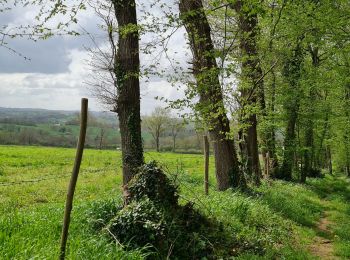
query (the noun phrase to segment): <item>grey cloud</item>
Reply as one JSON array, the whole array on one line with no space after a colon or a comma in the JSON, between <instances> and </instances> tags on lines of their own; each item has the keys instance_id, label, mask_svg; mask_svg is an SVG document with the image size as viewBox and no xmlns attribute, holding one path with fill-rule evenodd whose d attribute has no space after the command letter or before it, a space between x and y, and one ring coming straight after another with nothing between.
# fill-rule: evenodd
<instances>
[{"instance_id":1,"label":"grey cloud","mask_svg":"<svg viewBox=\"0 0 350 260\"><path fill-rule=\"evenodd\" d=\"M70 49L83 49L83 46L88 46L93 44L88 36L84 35L82 36L56 36L47 40L40 40L36 42L26 39L26 37L11 38L5 38L6 45L8 48L0 45L0 73L45 73L47 74L67 72L71 60L68 56ZM5 25L18 23L19 17L25 16L25 12L31 11L23 8L15 9L11 10L13 11L1 13L0 18L0 28ZM91 12L85 12L80 15L80 20L85 30L93 34L98 33L98 28L96 23L97 19ZM10 50L9 48L17 52L17 54ZM26 61L24 57L31 59Z\"/></svg>"}]
</instances>

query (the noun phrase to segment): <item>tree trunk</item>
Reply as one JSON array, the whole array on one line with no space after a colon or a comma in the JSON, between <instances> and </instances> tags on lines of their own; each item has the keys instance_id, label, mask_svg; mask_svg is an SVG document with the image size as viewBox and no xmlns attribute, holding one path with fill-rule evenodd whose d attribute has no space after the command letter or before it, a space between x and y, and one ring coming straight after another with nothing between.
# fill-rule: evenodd
<instances>
[{"instance_id":1,"label":"tree trunk","mask_svg":"<svg viewBox=\"0 0 350 260\"><path fill-rule=\"evenodd\" d=\"M295 50L294 48L293 56L285 61L285 65L283 70L283 74L286 79L288 83L288 95L286 99L284 104L284 108L287 114L287 124L284 142L284 154L282 166L279 173L277 177L283 179L288 180L292 180L292 174L296 140L295 128L298 117L300 98L299 81L301 73L301 65L304 57L301 43L304 37L303 36L298 38L298 40Z\"/></svg>"},{"instance_id":2,"label":"tree trunk","mask_svg":"<svg viewBox=\"0 0 350 260\"><path fill-rule=\"evenodd\" d=\"M118 114L120 125L123 171L123 184L126 185L136 172L136 169L144 163L142 142L141 133L140 100L140 95L139 72L140 67L139 54L139 37L137 25L136 5L134 0L112 0L114 6L116 18L118 22L118 32L119 38L118 43L118 47L115 60L115 72L117 80L116 85L118 97L115 110Z\"/></svg>"},{"instance_id":3,"label":"tree trunk","mask_svg":"<svg viewBox=\"0 0 350 260\"><path fill-rule=\"evenodd\" d=\"M307 118L305 136L305 147L306 149L304 153L304 167L302 171L301 180L303 184L306 180L306 178L311 172L314 166L315 168L314 161L314 128L313 130L314 124L314 104L316 99L316 95L314 87L313 88L313 84L309 92L308 105L306 109L307 113ZM313 66L315 70L319 66L320 60L318 53L318 47L312 47L310 44L309 51L311 55ZM317 83L315 81L315 86Z\"/></svg>"},{"instance_id":4,"label":"tree trunk","mask_svg":"<svg viewBox=\"0 0 350 260\"><path fill-rule=\"evenodd\" d=\"M176 148L176 135L173 135L173 149L172 149L175 154Z\"/></svg>"},{"instance_id":5,"label":"tree trunk","mask_svg":"<svg viewBox=\"0 0 350 260\"><path fill-rule=\"evenodd\" d=\"M243 119L242 124L248 126L244 130L244 140L246 144L247 160L247 169L256 184L260 184L261 172L259 158L257 132L257 116L255 112L251 112L252 108L259 106L258 99L260 99L260 109L264 110L265 108L264 86L262 77L263 75L258 55L256 39L258 31L258 20L257 13L251 8L247 8L245 1L237 1L232 6L239 16L238 26L241 33L240 42L240 47L242 58L242 80L240 89L243 109ZM246 108L244 106L248 107L249 112L245 112ZM244 86L247 82L249 86Z\"/></svg>"},{"instance_id":6,"label":"tree trunk","mask_svg":"<svg viewBox=\"0 0 350 260\"><path fill-rule=\"evenodd\" d=\"M345 110L346 124L344 136L345 154L345 163L346 173L349 178L350 176L350 127L349 129L350 121L350 108L349 110L350 104L350 82L348 82L345 86L345 105L346 103ZM347 62L347 64L349 68L349 64Z\"/></svg>"},{"instance_id":7,"label":"tree trunk","mask_svg":"<svg viewBox=\"0 0 350 260\"><path fill-rule=\"evenodd\" d=\"M329 121L330 108L328 107L326 111L326 113L324 121L322 133L320 139L320 143L318 151L317 149L316 160L316 166L320 168L324 167L325 166L324 161L325 157L328 158L328 149L330 149L329 145L326 145L325 150L324 152L324 149L323 144L326 138L329 134L330 130L328 129L330 128Z\"/></svg>"},{"instance_id":8,"label":"tree trunk","mask_svg":"<svg viewBox=\"0 0 350 260\"><path fill-rule=\"evenodd\" d=\"M267 133L267 137L265 140L270 160L269 161L269 170L270 176L275 177L277 171L279 166L279 164L276 152L276 142L275 111L276 87L276 77L274 69L273 68L271 72L272 76L272 82L271 89L272 87L271 99L271 103L269 109L269 111L272 117L272 120L271 125L268 126Z\"/></svg>"},{"instance_id":9,"label":"tree trunk","mask_svg":"<svg viewBox=\"0 0 350 260\"><path fill-rule=\"evenodd\" d=\"M104 135L104 129L101 128L100 131L100 135L99 150L103 149L102 148Z\"/></svg>"},{"instance_id":10,"label":"tree trunk","mask_svg":"<svg viewBox=\"0 0 350 260\"><path fill-rule=\"evenodd\" d=\"M326 147L327 157L328 165L329 173L330 175L334 175L333 174L332 158L331 150L330 146L328 146Z\"/></svg>"},{"instance_id":11,"label":"tree trunk","mask_svg":"<svg viewBox=\"0 0 350 260\"><path fill-rule=\"evenodd\" d=\"M296 138L295 131L295 127L297 119L297 110L290 111L290 112L288 116L288 120L284 142L284 153L282 166L279 175L276 177L287 180L291 180L292 178L292 172L294 159L295 145L296 145L295 138Z\"/></svg>"},{"instance_id":12,"label":"tree trunk","mask_svg":"<svg viewBox=\"0 0 350 260\"><path fill-rule=\"evenodd\" d=\"M244 179L239 170L238 161L233 139L228 138L230 131L229 121L224 108L223 96L219 79L219 71L214 54L214 48L211 37L210 30L210 26L203 10L203 6L201 0L180 0L179 6L181 18L183 21L187 31L191 48L193 55L193 71L197 84L196 88L200 99L197 107L203 118L208 126L209 135L214 147L214 152L217 184L219 190L225 190L231 187L237 187L243 184Z\"/></svg>"},{"instance_id":13,"label":"tree trunk","mask_svg":"<svg viewBox=\"0 0 350 260\"><path fill-rule=\"evenodd\" d=\"M158 134L156 137L156 141L155 139L156 143L156 151L159 152L160 150L160 142L159 138L160 138Z\"/></svg>"}]
</instances>

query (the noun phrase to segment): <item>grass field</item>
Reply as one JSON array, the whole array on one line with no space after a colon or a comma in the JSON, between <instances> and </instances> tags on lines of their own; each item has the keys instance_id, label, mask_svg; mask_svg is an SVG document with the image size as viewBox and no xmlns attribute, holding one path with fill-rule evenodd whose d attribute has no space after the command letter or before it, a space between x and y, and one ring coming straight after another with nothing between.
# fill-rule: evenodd
<instances>
[{"instance_id":1,"label":"grass field","mask_svg":"<svg viewBox=\"0 0 350 260\"><path fill-rule=\"evenodd\" d=\"M219 257L222 250L229 250L240 259L317 259L317 256L310 247L318 237L325 237L331 241L333 255L345 259L350 258L350 186L348 180L340 176L308 181L307 185L302 185L277 181L265 181L262 186L244 194L233 190L222 192L215 191L215 183L213 162L210 163L210 195L204 197L202 183L203 159L202 155L194 155L148 152L145 161L155 160L159 161L168 174L179 184L182 202L193 201L195 205L202 213L215 219L223 225L222 236L238 242L236 248L218 248L217 252ZM66 190L75 154L74 149L10 146L0 146L0 259L57 259ZM142 259L148 254L146 250L126 251L102 233L93 233L89 227L88 220L89 210L103 201L110 200L121 201L121 153L116 151L85 150L76 192L69 239L68 259ZM319 222L326 217L329 222L327 232L319 228Z\"/></svg>"}]
</instances>

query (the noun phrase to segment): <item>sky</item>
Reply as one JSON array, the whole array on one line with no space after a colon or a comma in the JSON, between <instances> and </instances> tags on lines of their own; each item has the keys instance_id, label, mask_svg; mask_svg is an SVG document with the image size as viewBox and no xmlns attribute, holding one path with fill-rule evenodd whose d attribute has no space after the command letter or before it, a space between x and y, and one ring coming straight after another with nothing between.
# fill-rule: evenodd
<instances>
[{"instance_id":1,"label":"sky","mask_svg":"<svg viewBox=\"0 0 350 260\"><path fill-rule=\"evenodd\" d=\"M40 108L58 110L78 110L80 106L80 99L88 96L90 110L103 111L107 108L93 97L86 82L90 72L88 64L89 56L86 48L94 46L90 37L85 35L76 37L70 36L59 36L36 42L21 38L8 40L8 46L17 52L17 54L6 48L0 46L0 107L27 108ZM164 78L152 77L149 82L141 80L141 114L150 114L156 106L165 106L163 102L153 99L157 96L173 99L183 96L182 92L173 87ZM16 8L8 12L0 13L0 28L4 25L30 25L38 11L30 7L28 8ZM100 20L90 8L78 15L79 26L77 30L82 31L81 27L99 40L99 44L103 45L104 34L98 27ZM169 49L176 50L178 56L174 57L186 65L187 58L183 53L187 51L183 28L174 35L169 43ZM141 55L141 63L152 64L152 58ZM152 40L150 35L143 35L142 42ZM30 60L23 58L27 56Z\"/></svg>"}]
</instances>

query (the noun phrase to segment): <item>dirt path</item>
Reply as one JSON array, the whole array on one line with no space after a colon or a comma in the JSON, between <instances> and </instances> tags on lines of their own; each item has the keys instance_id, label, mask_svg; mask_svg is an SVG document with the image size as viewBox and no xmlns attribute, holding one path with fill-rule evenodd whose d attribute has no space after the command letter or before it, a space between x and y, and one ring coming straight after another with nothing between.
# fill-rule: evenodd
<instances>
[{"instance_id":1,"label":"dirt path","mask_svg":"<svg viewBox=\"0 0 350 260\"><path fill-rule=\"evenodd\" d=\"M319 257L321 259L329 260L333 260L340 259L340 258L334 255L333 241L331 240L333 237L333 233L330 227L332 223L328 218L328 214L326 211L318 223L316 229L316 231L318 235L314 237L313 242L309 247L310 252L315 256Z\"/></svg>"}]
</instances>

